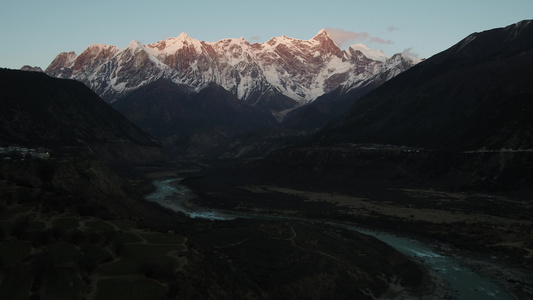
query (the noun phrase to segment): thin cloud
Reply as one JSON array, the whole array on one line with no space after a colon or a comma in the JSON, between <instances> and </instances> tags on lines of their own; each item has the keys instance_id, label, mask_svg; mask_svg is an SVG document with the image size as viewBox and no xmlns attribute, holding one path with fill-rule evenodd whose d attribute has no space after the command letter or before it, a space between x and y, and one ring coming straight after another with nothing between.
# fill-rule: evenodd
<instances>
[{"instance_id":1,"label":"thin cloud","mask_svg":"<svg viewBox=\"0 0 533 300\"><path fill-rule=\"evenodd\" d=\"M256 41L260 40L260 36L256 35L257 36L253 36L249 39Z\"/></svg>"},{"instance_id":2,"label":"thin cloud","mask_svg":"<svg viewBox=\"0 0 533 300\"><path fill-rule=\"evenodd\" d=\"M394 42L390 40L386 40L379 37L375 37L366 32L357 33L353 31L347 31L342 29L336 28L326 28L326 30L333 41L340 47L346 46L350 43L357 41L374 43L379 44L393 44Z\"/></svg>"},{"instance_id":3,"label":"thin cloud","mask_svg":"<svg viewBox=\"0 0 533 300\"><path fill-rule=\"evenodd\" d=\"M409 47L411 48L408 48L402 51L402 54L405 55L409 56L410 57L419 58L419 53L414 52L413 49L414 48Z\"/></svg>"},{"instance_id":4,"label":"thin cloud","mask_svg":"<svg viewBox=\"0 0 533 300\"><path fill-rule=\"evenodd\" d=\"M401 30L399 28L393 25L391 25L387 27L387 31L390 32L397 31Z\"/></svg>"},{"instance_id":5,"label":"thin cloud","mask_svg":"<svg viewBox=\"0 0 533 300\"><path fill-rule=\"evenodd\" d=\"M370 43L383 44L393 44L393 41L389 40L385 40L378 37L373 37L369 38L369 40Z\"/></svg>"}]
</instances>

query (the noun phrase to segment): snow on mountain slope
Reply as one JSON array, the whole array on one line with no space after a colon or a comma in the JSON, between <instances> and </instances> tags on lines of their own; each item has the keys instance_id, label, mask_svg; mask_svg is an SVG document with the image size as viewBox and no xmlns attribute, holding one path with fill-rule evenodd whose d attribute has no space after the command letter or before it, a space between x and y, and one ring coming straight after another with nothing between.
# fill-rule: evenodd
<instances>
[{"instance_id":1,"label":"snow on mountain slope","mask_svg":"<svg viewBox=\"0 0 533 300\"><path fill-rule=\"evenodd\" d=\"M370 59L383 62L389 58L389 57L384 54L382 50L379 50L371 49L366 46L362 44L355 44L349 47L355 51L359 51L365 56Z\"/></svg>"},{"instance_id":2,"label":"snow on mountain slope","mask_svg":"<svg viewBox=\"0 0 533 300\"><path fill-rule=\"evenodd\" d=\"M79 57L73 52L59 54L44 72L55 77L76 79L82 81L108 102L112 102L126 93L162 78L169 79L178 84L189 86L193 90L199 91L211 83L215 83L236 95L239 99L256 103L264 95L280 93L302 105L340 86L352 87L363 84L383 71L396 75L418 62L403 56L393 56L394 60L389 59L382 51L372 49L360 44L351 46L348 50L341 50L331 39L326 30L322 30L310 40L300 40L284 36L271 38L268 42L251 44L243 38L225 39L215 42L207 42L196 40L183 33L176 37L146 45L133 41L125 49L99 44L91 45Z\"/></svg>"}]
</instances>

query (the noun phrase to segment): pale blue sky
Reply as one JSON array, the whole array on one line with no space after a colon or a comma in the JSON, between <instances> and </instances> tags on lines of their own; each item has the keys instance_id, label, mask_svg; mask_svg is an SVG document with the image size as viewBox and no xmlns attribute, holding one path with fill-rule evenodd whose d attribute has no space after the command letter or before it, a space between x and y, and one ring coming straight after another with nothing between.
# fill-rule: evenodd
<instances>
[{"instance_id":1,"label":"pale blue sky","mask_svg":"<svg viewBox=\"0 0 533 300\"><path fill-rule=\"evenodd\" d=\"M388 56L409 48L421 57L427 58L451 46L471 33L505 26L526 19L533 19L533 0L402 0L361 1L353 0L227 0L153 0L149 1L125 0L92 0L88 1L68 0L2 0L0 4L0 67L19 68L26 64L46 68L58 53L66 51L75 51L79 54L91 44L100 43L124 47L134 40L145 44L176 36L183 32L196 39L213 42L225 38L245 38L251 42L264 42L272 37L284 35L300 39L311 39L321 28L333 28L351 32L348 36L358 36L356 40L347 41L346 45L362 43L371 48L383 50Z\"/></svg>"}]
</instances>

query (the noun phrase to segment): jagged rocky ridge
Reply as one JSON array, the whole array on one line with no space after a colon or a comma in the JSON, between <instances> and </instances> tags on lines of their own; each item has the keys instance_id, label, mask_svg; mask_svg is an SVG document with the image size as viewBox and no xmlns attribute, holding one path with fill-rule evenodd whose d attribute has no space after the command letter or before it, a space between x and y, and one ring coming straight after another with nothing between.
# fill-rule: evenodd
<instances>
[{"instance_id":1,"label":"jagged rocky ridge","mask_svg":"<svg viewBox=\"0 0 533 300\"><path fill-rule=\"evenodd\" d=\"M177 84L189 87L191 92L197 92L212 83L219 85L230 92L253 105L260 105L277 112L305 104L326 93L340 87L346 91L367 85L375 79L388 80L421 60L404 54L397 54L389 58L383 52L370 49L361 44L353 45L346 50L341 50L332 40L326 30L322 30L310 40L300 40L284 36L271 38L268 42L251 44L243 38L235 39L224 39L217 42L207 42L196 40L183 33L177 37L146 45L134 41L124 48L99 44L90 45L80 56L72 52L59 54L45 71L50 76L79 80L90 87L107 102L113 102L129 92L161 79L168 79Z\"/></svg>"}]
</instances>

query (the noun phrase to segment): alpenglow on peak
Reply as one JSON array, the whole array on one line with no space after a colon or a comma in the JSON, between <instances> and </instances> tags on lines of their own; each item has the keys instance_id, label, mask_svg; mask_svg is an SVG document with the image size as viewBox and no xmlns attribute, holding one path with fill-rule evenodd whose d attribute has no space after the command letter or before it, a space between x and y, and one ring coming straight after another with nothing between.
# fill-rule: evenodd
<instances>
[{"instance_id":1,"label":"alpenglow on peak","mask_svg":"<svg viewBox=\"0 0 533 300\"><path fill-rule=\"evenodd\" d=\"M387 60L382 52L359 46L352 49L342 50L334 43L326 29L322 29L312 39L302 40L284 36L273 38L267 42L251 44L243 38L223 39L216 42L204 42L192 38L184 32L178 36L147 45L134 41L125 48L121 49L99 45L99 49L108 49L104 55L98 56L91 62L86 61L77 69L72 68L81 56L60 54L44 72L53 76L81 80L108 102L112 102L127 93L160 79L166 79L181 85L188 86L190 90L199 91L210 84L216 84L236 95L239 99L253 103L263 102L265 97L284 97L294 102L296 106L307 103L328 92L341 86L348 87L359 86L384 70ZM366 60L361 60L361 55L365 56ZM128 48L134 51L124 52Z\"/></svg>"},{"instance_id":2,"label":"alpenglow on peak","mask_svg":"<svg viewBox=\"0 0 533 300\"><path fill-rule=\"evenodd\" d=\"M314 39L327 38L331 38L327 30L324 28L325 29L321 29L313 38Z\"/></svg>"}]
</instances>

